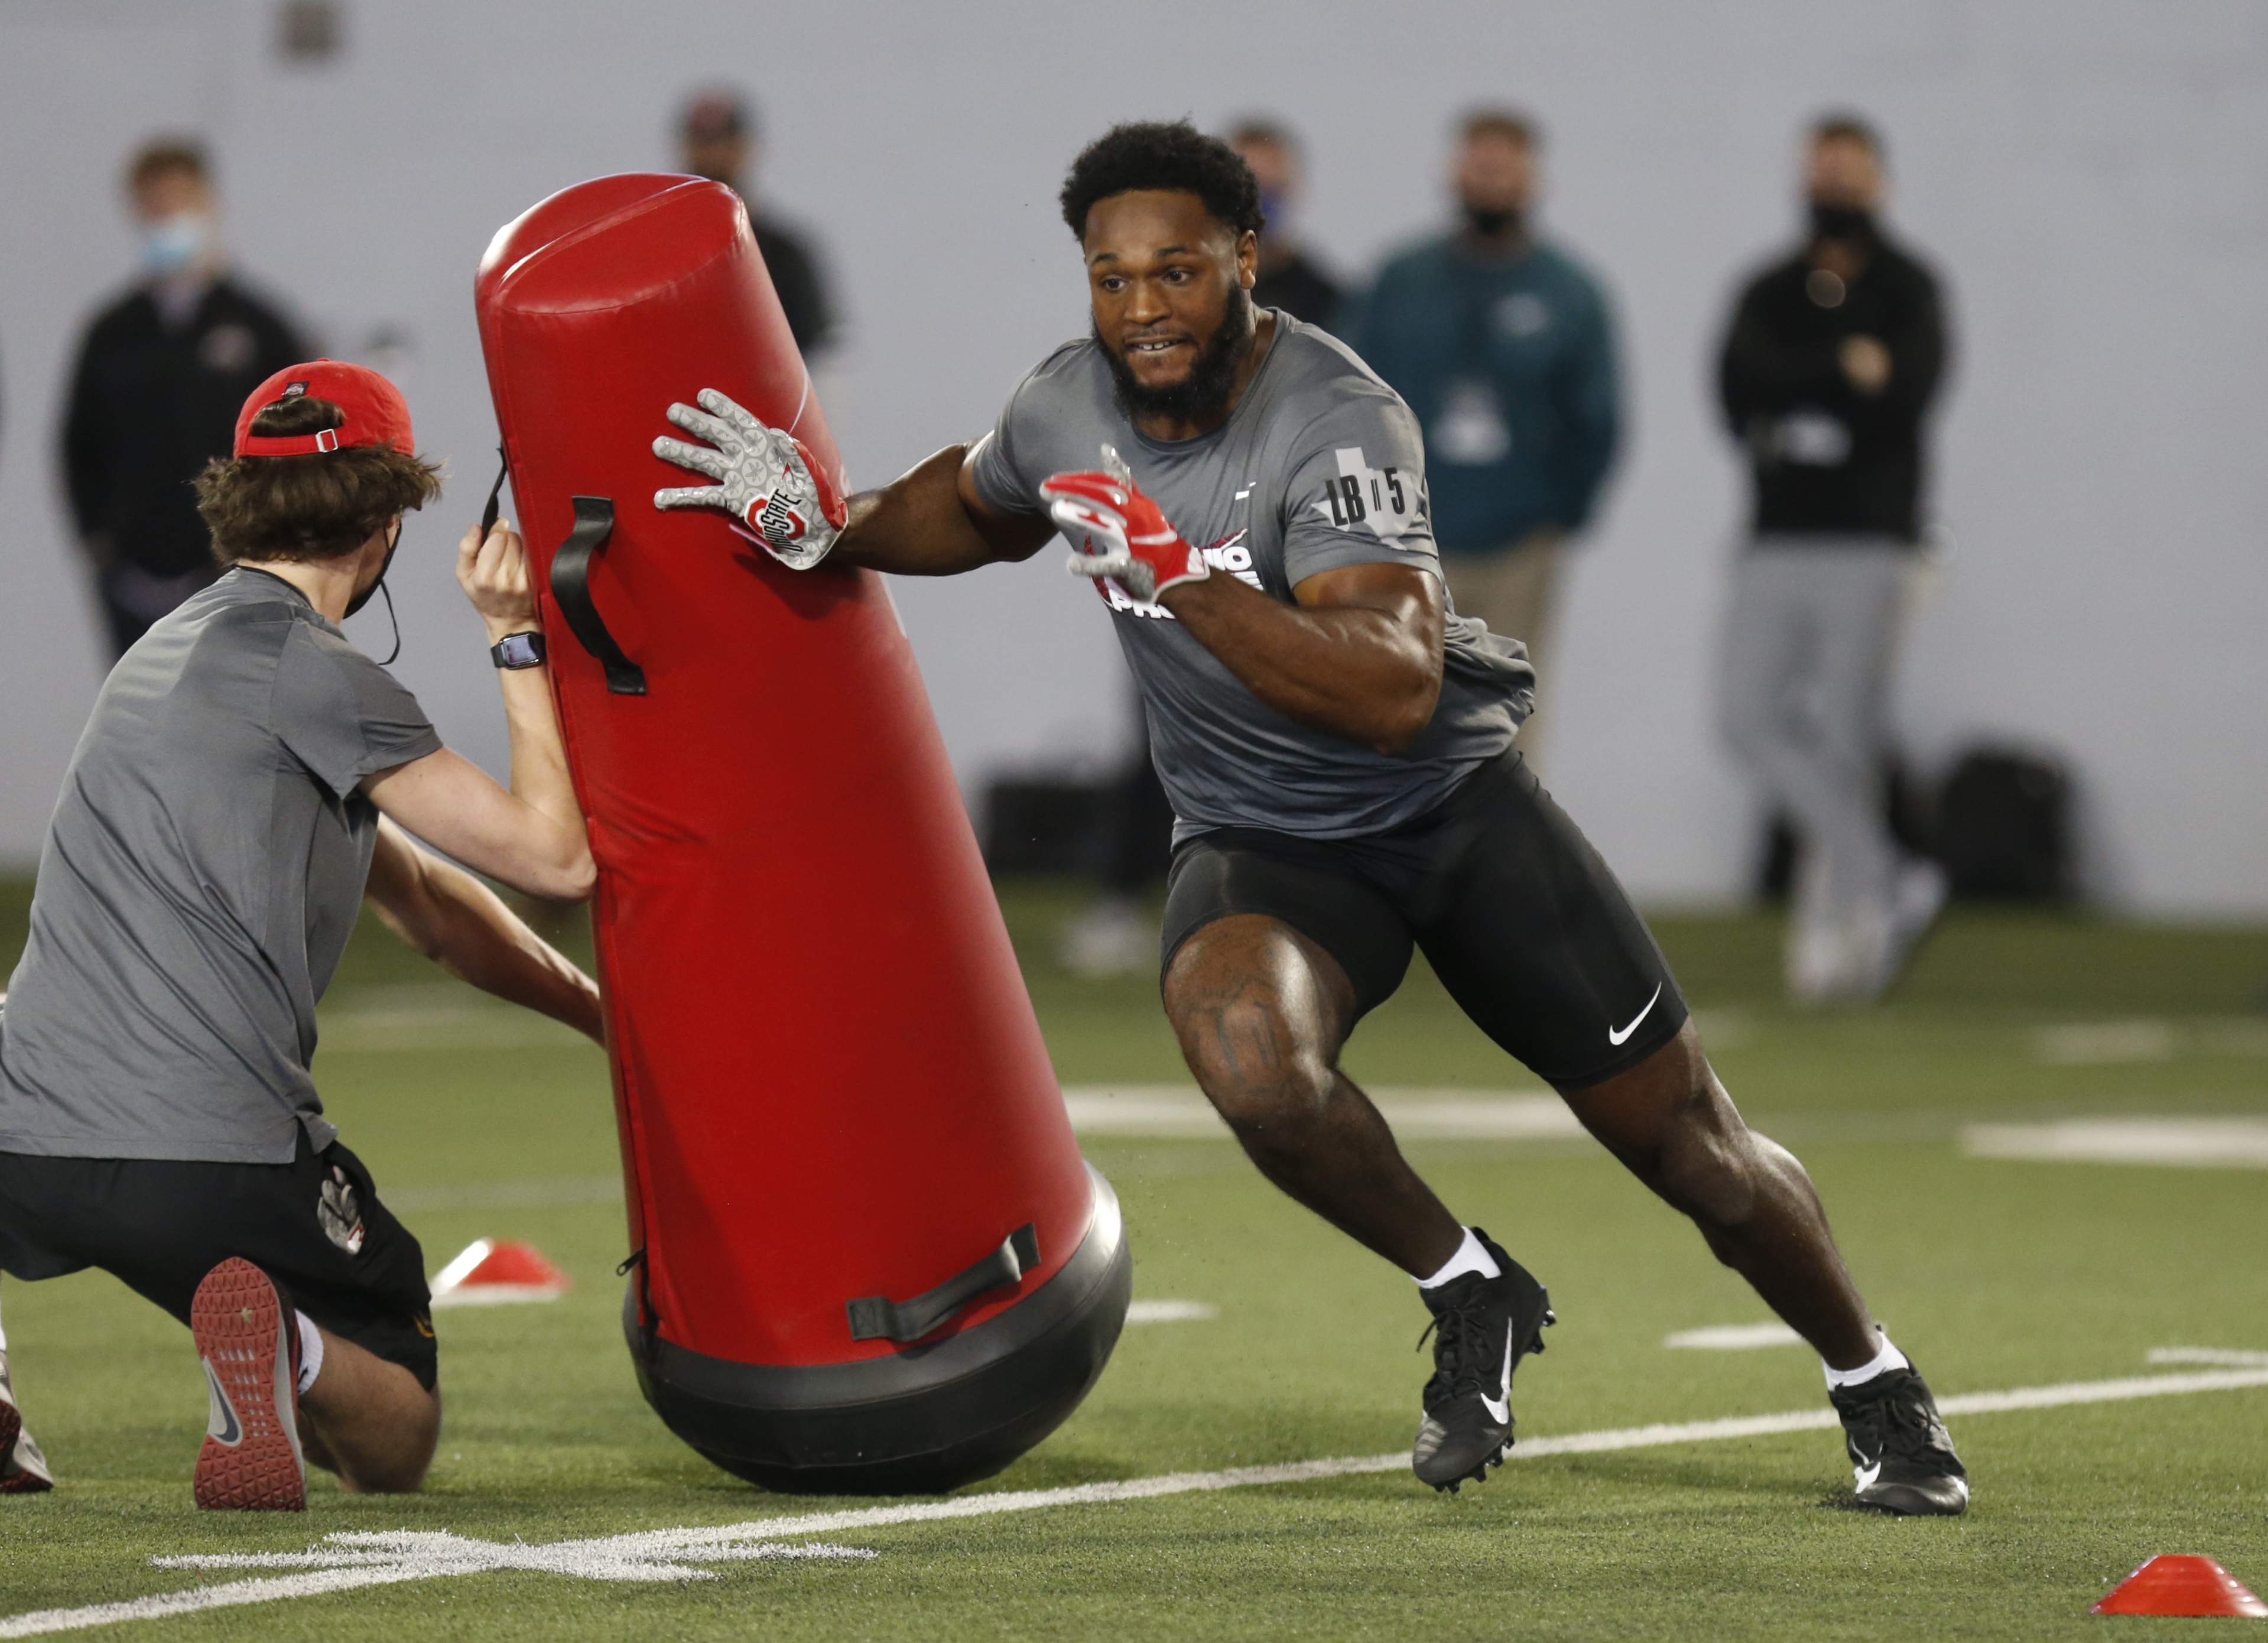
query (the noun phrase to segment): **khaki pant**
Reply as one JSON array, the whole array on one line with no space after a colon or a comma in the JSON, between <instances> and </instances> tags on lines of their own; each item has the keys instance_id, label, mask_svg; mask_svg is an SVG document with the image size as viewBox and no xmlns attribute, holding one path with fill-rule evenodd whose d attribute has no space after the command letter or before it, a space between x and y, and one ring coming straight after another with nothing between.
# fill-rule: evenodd
<instances>
[{"instance_id":1,"label":"khaki pant","mask_svg":"<svg viewBox=\"0 0 2268 1643\"><path fill-rule=\"evenodd\" d=\"M1538 529L1498 552L1474 555L1443 555L1441 564L1456 612L1480 619L1495 633L1523 641L1537 674L1536 711L1520 729L1518 744L1528 766L1538 769L1545 712L1552 682L1547 667L1556 615L1558 571L1564 553L1564 534L1556 529Z\"/></svg>"}]
</instances>

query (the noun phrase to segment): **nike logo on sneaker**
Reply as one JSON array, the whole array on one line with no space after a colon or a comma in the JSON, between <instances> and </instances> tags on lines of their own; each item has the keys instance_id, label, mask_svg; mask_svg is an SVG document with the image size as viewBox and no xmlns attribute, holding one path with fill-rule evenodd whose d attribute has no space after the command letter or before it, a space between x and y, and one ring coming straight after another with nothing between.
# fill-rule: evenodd
<instances>
[{"instance_id":1,"label":"nike logo on sneaker","mask_svg":"<svg viewBox=\"0 0 2268 1643\"><path fill-rule=\"evenodd\" d=\"M1626 1043L1649 1014L1663 991L1663 984L1658 984L1653 994L1638 1014L1625 1026L1618 1030L1609 1028L1608 1036L1611 1046L1619 1047Z\"/></svg>"},{"instance_id":2,"label":"nike logo on sneaker","mask_svg":"<svg viewBox=\"0 0 2268 1643\"><path fill-rule=\"evenodd\" d=\"M239 1421L210 1360L206 1359L202 1364L208 1377L210 1401L208 1435L215 1441L225 1447L235 1447L242 1442L244 1434Z\"/></svg>"},{"instance_id":3,"label":"nike logo on sneaker","mask_svg":"<svg viewBox=\"0 0 2268 1643\"><path fill-rule=\"evenodd\" d=\"M1509 1391L1513 1359L1513 1324L1507 1323L1503 1363L1502 1386L1499 1396L1492 1398L1484 1393L1481 1395L1482 1403L1492 1420L1499 1425L1510 1424Z\"/></svg>"},{"instance_id":4,"label":"nike logo on sneaker","mask_svg":"<svg viewBox=\"0 0 2268 1643\"><path fill-rule=\"evenodd\" d=\"M1873 1486L1879 1480L1883 1464L1879 1461L1866 1468L1854 1468L1855 1488L1861 1492Z\"/></svg>"}]
</instances>

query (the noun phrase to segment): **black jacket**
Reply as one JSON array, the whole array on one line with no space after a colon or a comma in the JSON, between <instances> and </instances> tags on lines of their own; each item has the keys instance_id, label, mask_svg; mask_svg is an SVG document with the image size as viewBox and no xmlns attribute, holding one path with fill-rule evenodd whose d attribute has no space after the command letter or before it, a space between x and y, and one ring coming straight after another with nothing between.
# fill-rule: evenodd
<instances>
[{"instance_id":1,"label":"black jacket","mask_svg":"<svg viewBox=\"0 0 2268 1643\"><path fill-rule=\"evenodd\" d=\"M1342 307L1343 292L1302 251L1295 251L1274 269L1259 274L1251 293L1256 308L1280 307L1302 321L1332 330Z\"/></svg>"},{"instance_id":2,"label":"black jacket","mask_svg":"<svg viewBox=\"0 0 2268 1643\"><path fill-rule=\"evenodd\" d=\"M307 344L276 311L225 277L210 286L188 323L176 331L166 328L152 297L137 290L105 309L93 320L82 343L63 428L63 457L70 499L82 539L101 539L113 556L158 576L178 576L211 563L209 531L197 512L191 482L210 458L231 453L235 421L246 398L267 376L312 357Z\"/></svg>"},{"instance_id":3,"label":"black jacket","mask_svg":"<svg viewBox=\"0 0 2268 1643\"><path fill-rule=\"evenodd\" d=\"M751 229L799 350L806 355L831 342L835 321L826 287L814 256L801 234L777 219L751 214Z\"/></svg>"},{"instance_id":4,"label":"black jacket","mask_svg":"<svg viewBox=\"0 0 2268 1643\"><path fill-rule=\"evenodd\" d=\"M1738 304L1719 360L1719 394L1728 424L1748 448L1755 483L1754 529L1759 534L1852 534L1917 540L1923 478L1922 426L1945 371L1948 343L1937 280L1918 260L1879 237L1859 276L1837 293L1831 280L1812 284L1813 266L1801 254L1765 270L1747 287ZM1863 395L1852 387L1838 361L1842 342L1853 335L1873 335L1888 347L1893 363L1889 382L1880 394Z\"/></svg>"}]
</instances>

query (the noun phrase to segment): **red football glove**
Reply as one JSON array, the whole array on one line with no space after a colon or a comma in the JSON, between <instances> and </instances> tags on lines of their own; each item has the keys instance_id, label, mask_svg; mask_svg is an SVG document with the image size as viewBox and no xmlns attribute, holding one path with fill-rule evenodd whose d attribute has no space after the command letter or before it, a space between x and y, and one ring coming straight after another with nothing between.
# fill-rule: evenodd
<instances>
[{"instance_id":1,"label":"red football glove","mask_svg":"<svg viewBox=\"0 0 2268 1643\"><path fill-rule=\"evenodd\" d=\"M1067 567L1076 574L1116 579L1138 600L1149 603L1170 587L1210 575L1200 552L1167 523L1157 505L1130 479L1101 472L1056 474L1040 487L1058 527L1079 545Z\"/></svg>"}]
</instances>

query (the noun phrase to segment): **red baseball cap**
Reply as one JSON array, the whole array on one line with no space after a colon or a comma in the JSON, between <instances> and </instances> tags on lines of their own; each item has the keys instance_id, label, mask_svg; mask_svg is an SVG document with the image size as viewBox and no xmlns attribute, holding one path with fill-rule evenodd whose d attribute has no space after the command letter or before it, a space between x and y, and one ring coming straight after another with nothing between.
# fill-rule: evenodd
<instances>
[{"instance_id":1,"label":"red baseball cap","mask_svg":"<svg viewBox=\"0 0 2268 1643\"><path fill-rule=\"evenodd\" d=\"M360 365L323 358L288 367L268 379L247 399L235 425L234 456L287 456L390 443L396 451L411 454L415 450L411 418L405 401L393 384L380 373ZM250 430L255 416L271 406L304 396L338 404L347 420L336 429L291 436L254 436Z\"/></svg>"}]
</instances>

